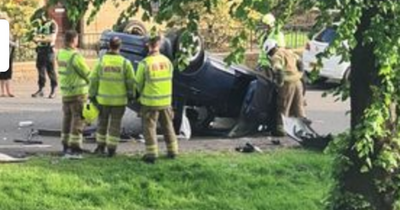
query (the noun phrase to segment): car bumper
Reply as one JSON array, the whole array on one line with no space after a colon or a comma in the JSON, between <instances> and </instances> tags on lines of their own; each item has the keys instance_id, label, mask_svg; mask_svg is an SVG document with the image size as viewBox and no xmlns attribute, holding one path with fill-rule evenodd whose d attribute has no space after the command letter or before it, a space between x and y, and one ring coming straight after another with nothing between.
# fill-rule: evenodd
<instances>
[{"instance_id":1,"label":"car bumper","mask_svg":"<svg viewBox=\"0 0 400 210\"><path fill-rule=\"evenodd\" d=\"M328 60L324 60L322 68L319 69L319 76L322 77L334 80L342 80L345 72L350 66L350 63L346 62L340 63L341 64L330 65ZM315 57L307 56L306 53L303 57L302 62L303 62L304 70L309 73L310 73L315 70L316 70L317 64L317 60Z\"/></svg>"}]
</instances>

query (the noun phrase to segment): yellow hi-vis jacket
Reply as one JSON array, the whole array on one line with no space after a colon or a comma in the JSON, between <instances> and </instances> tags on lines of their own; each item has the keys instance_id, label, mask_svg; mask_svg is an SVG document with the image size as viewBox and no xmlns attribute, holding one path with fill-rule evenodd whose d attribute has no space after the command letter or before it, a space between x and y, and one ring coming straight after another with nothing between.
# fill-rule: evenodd
<instances>
[{"instance_id":1,"label":"yellow hi-vis jacket","mask_svg":"<svg viewBox=\"0 0 400 210\"><path fill-rule=\"evenodd\" d=\"M151 55L147 57L139 63L137 72L136 73L137 89L140 94L139 100L142 105L150 107L166 107L171 106L172 100L172 88L173 70L173 66L171 62L168 58L160 54L155 55Z\"/></svg>"},{"instance_id":2,"label":"yellow hi-vis jacket","mask_svg":"<svg viewBox=\"0 0 400 210\"><path fill-rule=\"evenodd\" d=\"M130 61L126 59L122 56L118 54L112 53L108 53L98 60L95 68L90 77L91 81L89 93L90 98L96 97L97 102L101 105L110 106L125 106L128 102L128 98L134 98L134 89L135 83L134 72L133 67Z\"/></svg>"},{"instance_id":3,"label":"yellow hi-vis jacket","mask_svg":"<svg viewBox=\"0 0 400 210\"><path fill-rule=\"evenodd\" d=\"M276 41L278 46L278 47L285 48L286 46L285 37L284 33L280 30L279 29L278 27L275 27L268 36L267 40L268 39L271 39Z\"/></svg>"},{"instance_id":4,"label":"yellow hi-vis jacket","mask_svg":"<svg viewBox=\"0 0 400 210\"><path fill-rule=\"evenodd\" d=\"M88 95L89 77L90 71L82 55L76 51L70 48L66 48L60 50L57 56L58 70L60 88L61 94L63 98L81 95Z\"/></svg>"}]
</instances>

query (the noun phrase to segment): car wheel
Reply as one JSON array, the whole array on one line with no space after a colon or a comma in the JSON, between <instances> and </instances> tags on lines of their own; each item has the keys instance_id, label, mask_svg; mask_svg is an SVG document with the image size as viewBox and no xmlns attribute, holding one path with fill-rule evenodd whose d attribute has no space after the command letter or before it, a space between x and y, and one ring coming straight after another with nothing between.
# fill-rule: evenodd
<instances>
[{"instance_id":1,"label":"car wheel","mask_svg":"<svg viewBox=\"0 0 400 210\"><path fill-rule=\"evenodd\" d=\"M190 53L189 58L189 65L185 69L179 71L186 73L191 73L195 72L202 66L205 54L204 44L203 40L200 36L196 35L192 37L193 41L193 45L190 47L194 48L194 52ZM170 41L173 47L173 53L175 60L177 57L179 52L188 52L183 48L182 41L182 30L170 30L172 31L168 32L166 36Z\"/></svg>"},{"instance_id":2,"label":"car wheel","mask_svg":"<svg viewBox=\"0 0 400 210\"><path fill-rule=\"evenodd\" d=\"M134 35L145 36L147 33L148 32L145 26L142 21L136 20L130 20L128 21L127 21L118 26L116 31Z\"/></svg>"}]
</instances>

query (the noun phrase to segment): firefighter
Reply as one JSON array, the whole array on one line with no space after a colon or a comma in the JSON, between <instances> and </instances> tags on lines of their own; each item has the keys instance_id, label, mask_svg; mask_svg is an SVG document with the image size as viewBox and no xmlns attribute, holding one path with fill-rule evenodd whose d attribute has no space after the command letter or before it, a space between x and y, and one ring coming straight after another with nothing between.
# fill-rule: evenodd
<instances>
[{"instance_id":1,"label":"firefighter","mask_svg":"<svg viewBox=\"0 0 400 210\"><path fill-rule=\"evenodd\" d=\"M275 40L280 48L286 48L285 37L282 31L281 33L280 26L276 25L276 21L274 15L270 13L268 14L266 14L262 19L262 23L264 24L265 28L265 35L263 39L265 45L265 41L266 41L269 39Z\"/></svg>"},{"instance_id":2,"label":"firefighter","mask_svg":"<svg viewBox=\"0 0 400 210\"><path fill-rule=\"evenodd\" d=\"M149 52L148 56L139 63L136 75L137 83L138 83L137 88L140 96L139 100L141 105L141 112L146 149L146 153L143 159L144 162L149 163L155 163L158 156L157 135L156 131L157 123L159 120L162 127L167 148L167 158L174 159L178 153L178 144L172 121L173 119L173 112L171 107L172 99L172 88L173 66L170 60L160 53L160 47L161 37L153 31L148 40L147 45Z\"/></svg>"},{"instance_id":3,"label":"firefighter","mask_svg":"<svg viewBox=\"0 0 400 210\"><path fill-rule=\"evenodd\" d=\"M280 31L280 27L276 25L276 21L274 15L270 13L265 15L264 15L261 21L264 26L265 30L262 34L260 40L261 51L262 51L259 56L257 70L263 72L267 77L271 79L272 78L271 65L267 55L266 55L265 51L266 43L270 40L274 40L277 42L278 46L283 48L286 46L285 42L285 38L284 34Z\"/></svg>"},{"instance_id":4,"label":"firefighter","mask_svg":"<svg viewBox=\"0 0 400 210\"><path fill-rule=\"evenodd\" d=\"M115 155L118 143L120 139L121 122L124 114L126 105L134 99L134 85L135 83L133 67L130 61L121 56L119 52L121 44L121 40L117 37L112 37L109 42L109 51L103 56L99 60L96 65L94 70L91 75L91 80L89 93L91 102L95 104L98 104L100 112L96 137L98 146L94 152L98 154L105 154L107 147L108 156L112 157Z\"/></svg>"},{"instance_id":5,"label":"firefighter","mask_svg":"<svg viewBox=\"0 0 400 210\"><path fill-rule=\"evenodd\" d=\"M89 77L90 71L82 55L77 51L78 43L78 36L77 32L72 30L65 33L65 47L59 51L57 58L59 79L61 95L62 95L63 111L62 140L64 154L67 154L69 148L72 156L80 159L81 155L82 138L83 139L82 133L84 125L82 115L83 108L87 98L89 82Z\"/></svg>"},{"instance_id":6,"label":"firefighter","mask_svg":"<svg viewBox=\"0 0 400 210\"><path fill-rule=\"evenodd\" d=\"M273 134L276 136L284 136L285 134L283 127L282 115L285 116L300 118L308 122L305 115L303 93L303 85L301 81L302 75L301 63L297 55L290 50L278 47L276 40L268 40L265 45L265 49L271 63L271 67L274 74L274 80L278 87L277 108L277 123L275 132Z\"/></svg>"},{"instance_id":7,"label":"firefighter","mask_svg":"<svg viewBox=\"0 0 400 210\"><path fill-rule=\"evenodd\" d=\"M40 13L41 20L40 21L40 25L37 29L35 37L33 39L37 46L36 50L37 54L36 66L38 71L39 78L38 79L39 90L32 94L32 97L43 97L44 95L43 88L45 87L46 79L46 71L50 80L51 86L51 90L48 98L54 98L56 93L57 83L57 77L55 73L54 64L54 48L58 31L58 27L55 21L49 18L47 13L43 8Z\"/></svg>"}]
</instances>

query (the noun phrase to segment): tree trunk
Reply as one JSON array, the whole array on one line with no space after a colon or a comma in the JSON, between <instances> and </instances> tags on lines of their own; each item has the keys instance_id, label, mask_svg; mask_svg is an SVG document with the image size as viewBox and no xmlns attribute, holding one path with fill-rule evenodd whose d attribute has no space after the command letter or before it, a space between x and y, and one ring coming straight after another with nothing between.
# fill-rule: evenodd
<instances>
[{"instance_id":1,"label":"tree trunk","mask_svg":"<svg viewBox=\"0 0 400 210\"><path fill-rule=\"evenodd\" d=\"M351 98L351 129L354 130L362 121L364 115L364 111L370 106L373 99L373 96L371 88L372 85L379 85L379 70L374 53L372 44L364 45L363 42L364 33L368 29L371 22L371 18L378 12L376 8L365 8L355 36L358 43L354 50L351 53L351 61L352 65L351 74L351 88L350 92ZM382 171L372 170L366 173L361 173L360 170L365 161L359 159L357 152L353 148L357 140L352 134L350 145L344 155L350 158L353 163L348 170L343 173L339 181L342 186L341 192L349 192L353 194L360 195L370 204L374 210L394 210L394 199L389 199L385 193L379 193L374 180L382 177L388 177ZM339 210L350 210L355 209L354 206L345 204L337 208ZM374 147L377 147L377 140ZM371 209L369 208L360 208L363 209Z\"/></svg>"},{"instance_id":2,"label":"tree trunk","mask_svg":"<svg viewBox=\"0 0 400 210\"><path fill-rule=\"evenodd\" d=\"M369 27L373 15L375 12L373 7L372 9L364 10L362 18L355 35L356 39L358 43L354 50L351 53L351 88L350 92L351 98L351 129L353 129L360 123L362 118L364 114L365 109L370 105L372 100L372 96L371 85L375 85L378 84L378 68L376 65L376 58L374 54L372 44L364 45L363 42L364 34Z\"/></svg>"}]
</instances>

